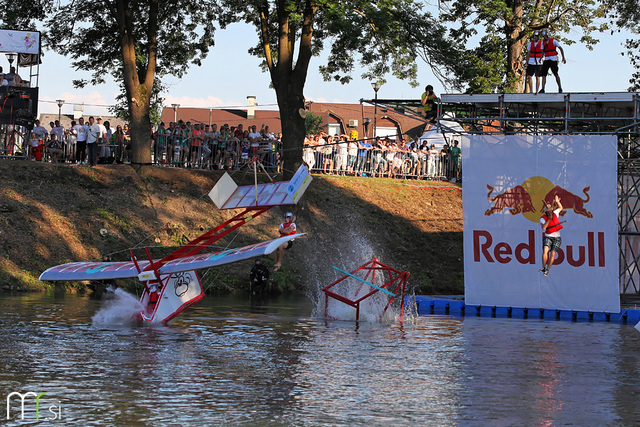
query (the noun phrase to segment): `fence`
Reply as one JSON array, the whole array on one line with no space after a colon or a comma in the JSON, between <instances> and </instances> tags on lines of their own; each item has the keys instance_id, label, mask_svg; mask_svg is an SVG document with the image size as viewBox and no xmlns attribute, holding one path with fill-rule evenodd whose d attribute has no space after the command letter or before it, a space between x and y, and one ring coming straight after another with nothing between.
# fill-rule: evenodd
<instances>
[{"instance_id":1,"label":"fence","mask_svg":"<svg viewBox=\"0 0 640 427\"><path fill-rule=\"evenodd\" d=\"M318 173L353 176L450 180L461 178L461 159L448 152L430 151L425 147L421 149L387 148L362 148L357 141L344 142L319 145L306 145L303 149L303 161L312 172ZM155 140L152 147L152 163L159 166L207 169L222 169L233 170L251 166L250 159L257 157L265 169L270 172L279 170L283 143L277 140L271 140L254 143L232 139L223 141L205 138L194 143L195 138L184 138L162 137ZM73 135L65 134L60 142L60 151L50 150L27 142L31 140L29 130L25 133L6 125L0 129L0 157L23 158L33 158L36 150L42 150L42 160L49 161L73 162L78 161L77 144ZM98 163L125 163L130 161L131 154L128 142L121 139L119 142L101 143L98 149ZM87 154L81 153L81 162Z\"/></svg>"},{"instance_id":2,"label":"fence","mask_svg":"<svg viewBox=\"0 0 640 427\"><path fill-rule=\"evenodd\" d=\"M345 142L322 145L306 146L303 150L303 161L312 172L328 174L361 176L442 180L461 180L461 159L447 151L429 151L425 148L421 149L385 148L386 149L372 148L363 149L354 142L350 144Z\"/></svg>"}]
</instances>

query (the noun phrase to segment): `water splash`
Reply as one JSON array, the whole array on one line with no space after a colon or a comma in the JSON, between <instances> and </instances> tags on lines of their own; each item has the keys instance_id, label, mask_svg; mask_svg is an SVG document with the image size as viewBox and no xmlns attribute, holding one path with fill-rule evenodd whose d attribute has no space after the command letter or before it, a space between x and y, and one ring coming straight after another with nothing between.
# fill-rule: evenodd
<instances>
[{"instance_id":1,"label":"water splash","mask_svg":"<svg viewBox=\"0 0 640 427\"><path fill-rule=\"evenodd\" d=\"M324 245L313 253L314 260L308 260L307 264L310 268L310 280L307 287L307 295L314 303L313 317L324 317L326 299L322 289L344 275L331 267L335 266L345 271L351 271L355 268L369 261L378 254L362 234L352 233L329 245ZM398 320L400 311L399 306L400 302L398 297L383 315L383 311L389 299L387 294L380 292L364 300L360 305L360 321L375 323L391 323ZM348 278L331 289L336 293L352 300L358 299L371 291L371 287L354 279ZM352 321L356 319L356 309L333 299L329 299L329 307L326 311L330 318ZM384 278L379 274L374 281L375 285L380 286L384 285ZM317 262L322 259L322 263Z\"/></svg>"},{"instance_id":2,"label":"water splash","mask_svg":"<svg viewBox=\"0 0 640 427\"><path fill-rule=\"evenodd\" d=\"M104 306L93 316L92 320L94 326L105 325L129 325L137 323L137 315L144 310L143 306L135 296L121 289L117 288L111 292L108 292L109 297L107 298Z\"/></svg>"}]
</instances>

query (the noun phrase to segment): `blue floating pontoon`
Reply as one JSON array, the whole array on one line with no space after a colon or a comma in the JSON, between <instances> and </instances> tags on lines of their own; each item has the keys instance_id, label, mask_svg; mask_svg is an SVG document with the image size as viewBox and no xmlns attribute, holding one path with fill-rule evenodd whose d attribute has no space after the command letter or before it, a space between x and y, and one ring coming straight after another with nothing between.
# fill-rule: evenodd
<instances>
[{"instance_id":1,"label":"blue floating pontoon","mask_svg":"<svg viewBox=\"0 0 640 427\"><path fill-rule=\"evenodd\" d=\"M619 313L580 311L534 308L470 305L466 305L462 296L417 296L406 298L409 303L414 297L418 315L443 314L448 315L511 318L580 321L597 321L621 323L634 325L640 321L640 309L634 308L622 308Z\"/></svg>"}]
</instances>

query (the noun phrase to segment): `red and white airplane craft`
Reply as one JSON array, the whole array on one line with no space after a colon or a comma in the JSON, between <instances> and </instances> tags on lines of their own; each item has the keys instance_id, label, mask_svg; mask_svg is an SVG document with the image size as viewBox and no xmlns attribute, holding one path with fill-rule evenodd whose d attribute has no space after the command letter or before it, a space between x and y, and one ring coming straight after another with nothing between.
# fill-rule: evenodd
<instances>
[{"instance_id":1,"label":"red and white airplane craft","mask_svg":"<svg viewBox=\"0 0 640 427\"><path fill-rule=\"evenodd\" d=\"M312 180L311 176L305 167L301 166L290 181L276 182L238 187L229 175L225 172L208 195L219 209L243 209L243 211L161 259L155 260L151 258L148 248L144 248L148 260L138 260L130 249L131 261L119 262L74 262L52 267L43 272L39 279L45 281L75 281L90 280L95 281L137 277L145 285L140 301L147 309L139 314L143 321L154 323L167 322L195 303L203 299L205 295L196 270L218 266L238 261L254 258L272 253L284 243L304 235L304 233L287 236L235 249L230 249L215 253L201 253L215 242L275 206L296 204Z\"/></svg>"}]
</instances>

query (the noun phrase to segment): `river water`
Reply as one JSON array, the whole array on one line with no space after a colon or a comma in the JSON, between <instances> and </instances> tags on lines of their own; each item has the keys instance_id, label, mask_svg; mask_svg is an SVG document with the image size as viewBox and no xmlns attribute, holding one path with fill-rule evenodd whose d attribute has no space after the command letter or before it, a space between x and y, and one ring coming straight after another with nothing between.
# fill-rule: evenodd
<instances>
[{"instance_id":1,"label":"river water","mask_svg":"<svg viewBox=\"0 0 640 427\"><path fill-rule=\"evenodd\" d=\"M290 425L319 426L337 425L540 426L570 425L583 426L636 425L640 417L640 333L630 325L432 315L382 323L328 320L315 316L315 304L304 298L283 298L256 303L236 297L208 297L166 326L148 326L96 324L91 320L106 302L80 296L29 294L0 296L0 372L1 420L6 420L6 397L13 392L42 394L37 412L34 397L25 398L24 421L20 421L19 399L13 399L8 425L106 425L133 426Z\"/></svg>"}]
</instances>

